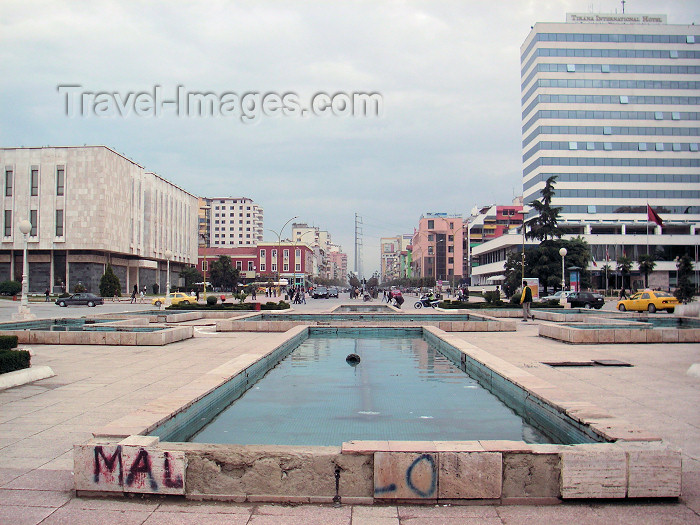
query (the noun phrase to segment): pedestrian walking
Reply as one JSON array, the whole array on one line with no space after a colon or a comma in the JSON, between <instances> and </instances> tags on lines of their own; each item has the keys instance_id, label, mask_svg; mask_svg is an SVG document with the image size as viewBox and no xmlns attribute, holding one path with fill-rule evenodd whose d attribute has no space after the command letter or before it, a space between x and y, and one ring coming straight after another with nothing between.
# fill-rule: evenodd
<instances>
[{"instance_id":1,"label":"pedestrian walking","mask_svg":"<svg viewBox=\"0 0 700 525\"><path fill-rule=\"evenodd\" d=\"M627 299L628 298L627 293L624 287L623 287L620 292L619 300Z\"/></svg>"},{"instance_id":2,"label":"pedestrian walking","mask_svg":"<svg viewBox=\"0 0 700 525\"><path fill-rule=\"evenodd\" d=\"M50 289L47 287L45 291L45 302L49 302L50 300Z\"/></svg>"},{"instance_id":3,"label":"pedestrian walking","mask_svg":"<svg viewBox=\"0 0 700 525\"><path fill-rule=\"evenodd\" d=\"M131 304L135 304L136 302L136 297L138 292L138 288L136 284L134 284L133 289L131 296L131 300L130 302Z\"/></svg>"},{"instance_id":4,"label":"pedestrian walking","mask_svg":"<svg viewBox=\"0 0 700 525\"><path fill-rule=\"evenodd\" d=\"M523 322L527 322L528 318L531 317L530 308L532 301L533 297L531 288L528 285L526 281L522 282L523 289L520 301L522 305L523 311Z\"/></svg>"}]
</instances>

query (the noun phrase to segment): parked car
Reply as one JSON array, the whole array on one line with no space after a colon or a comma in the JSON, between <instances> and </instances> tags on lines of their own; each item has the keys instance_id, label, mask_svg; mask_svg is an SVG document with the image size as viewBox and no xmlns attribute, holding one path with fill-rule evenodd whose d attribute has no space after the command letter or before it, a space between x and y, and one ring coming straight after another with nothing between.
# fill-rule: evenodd
<instances>
[{"instance_id":1,"label":"parked car","mask_svg":"<svg viewBox=\"0 0 700 525\"><path fill-rule=\"evenodd\" d=\"M333 297L337 298L339 295L339 291L337 287L329 287L327 292L327 296L328 298Z\"/></svg>"},{"instance_id":2,"label":"parked car","mask_svg":"<svg viewBox=\"0 0 700 525\"><path fill-rule=\"evenodd\" d=\"M579 308L585 308L589 309L592 308L601 309L604 304L604 297L597 293L581 291L582 292L571 292L567 297L567 301L572 307Z\"/></svg>"},{"instance_id":3,"label":"parked car","mask_svg":"<svg viewBox=\"0 0 700 525\"><path fill-rule=\"evenodd\" d=\"M668 292L649 290L644 290L636 293L628 299L618 301L617 306L618 310L623 311L629 310L632 311L646 311L653 313L659 310L665 310L670 313L673 313L675 309L680 303L677 298Z\"/></svg>"},{"instance_id":4,"label":"parked car","mask_svg":"<svg viewBox=\"0 0 700 525\"><path fill-rule=\"evenodd\" d=\"M553 294L542 297L540 297L539 301L544 301L553 300L560 301L562 296L567 297L573 293L575 292L567 291L562 291L560 290Z\"/></svg>"},{"instance_id":5,"label":"parked car","mask_svg":"<svg viewBox=\"0 0 700 525\"><path fill-rule=\"evenodd\" d=\"M312 296L314 299L319 298L327 298L328 296L328 290L326 287L322 286L318 286L314 288L312 292Z\"/></svg>"},{"instance_id":6,"label":"parked car","mask_svg":"<svg viewBox=\"0 0 700 525\"><path fill-rule=\"evenodd\" d=\"M78 293L58 299L54 302L61 307L66 307L72 305L85 305L92 307L105 304L103 298L94 294L85 292L81 293Z\"/></svg>"},{"instance_id":7,"label":"parked car","mask_svg":"<svg viewBox=\"0 0 700 525\"><path fill-rule=\"evenodd\" d=\"M170 300L171 304L179 304L183 303L192 304L197 304L197 300L195 296L192 296L185 293L180 292L176 292L169 295ZM159 307L166 302L166 297L156 297L152 299L151 304Z\"/></svg>"}]
</instances>

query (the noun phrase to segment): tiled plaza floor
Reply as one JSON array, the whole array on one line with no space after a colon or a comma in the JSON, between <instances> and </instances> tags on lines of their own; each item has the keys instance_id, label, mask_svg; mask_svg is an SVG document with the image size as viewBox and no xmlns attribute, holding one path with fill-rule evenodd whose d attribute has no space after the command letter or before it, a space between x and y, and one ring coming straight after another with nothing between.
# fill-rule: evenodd
<instances>
[{"instance_id":1,"label":"tiled plaza floor","mask_svg":"<svg viewBox=\"0 0 700 525\"><path fill-rule=\"evenodd\" d=\"M0 392L0 524L185 524L324 524L380 525L463 524L579 523L584 524L700 524L700 379L685 374L691 364L700 362L700 344L573 346L537 337L536 323L519 324L517 333L463 333L460 337L556 385L578 393L581 397L656 433L683 450L683 496L679 502L643 503L568 503L552 506L343 506L339 508L314 505L293 506L190 502L183 499L92 499L75 497L72 476L72 445L90 438L91 431L132 411L136 407L180 387L272 335L243 333L209 334L201 330L195 339L160 347L35 346L33 364L52 366L56 377ZM541 361L574 359L610 358L632 362L632 368L589 367L557 369L542 365ZM334 302L310 303L304 310L328 309Z\"/></svg>"}]
</instances>

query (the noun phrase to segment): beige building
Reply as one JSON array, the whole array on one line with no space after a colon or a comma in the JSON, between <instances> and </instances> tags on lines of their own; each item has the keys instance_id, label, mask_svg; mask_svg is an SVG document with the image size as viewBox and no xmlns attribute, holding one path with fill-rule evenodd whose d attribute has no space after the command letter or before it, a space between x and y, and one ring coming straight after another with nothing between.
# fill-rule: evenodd
<instances>
[{"instance_id":1,"label":"beige building","mask_svg":"<svg viewBox=\"0 0 700 525\"><path fill-rule=\"evenodd\" d=\"M237 247L254 247L263 240L263 208L248 197L215 197L215 198L199 198L199 243L204 247L220 247L224 248Z\"/></svg>"},{"instance_id":2,"label":"beige building","mask_svg":"<svg viewBox=\"0 0 700 525\"><path fill-rule=\"evenodd\" d=\"M197 262L197 222L198 201L196 197L104 145L78 147L0 148L3 190L3 234L0 246L0 280L21 280L24 239L17 225L22 219L29 219L33 226L28 238L29 286L31 292L42 292L48 287L57 292L64 288L72 291L79 282L92 292L99 293L99 282L107 263L111 264L122 285L122 292L127 293L135 286L152 288L157 283L162 291L166 282L166 252L171 251L171 284L177 284L179 268Z\"/></svg>"}]
</instances>

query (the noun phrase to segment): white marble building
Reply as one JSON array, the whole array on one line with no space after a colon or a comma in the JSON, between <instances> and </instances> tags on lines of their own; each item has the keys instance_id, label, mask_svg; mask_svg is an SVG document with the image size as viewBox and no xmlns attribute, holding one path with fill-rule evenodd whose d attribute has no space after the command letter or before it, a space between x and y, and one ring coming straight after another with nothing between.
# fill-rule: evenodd
<instances>
[{"instance_id":1,"label":"white marble building","mask_svg":"<svg viewBox=\"0 0 700 525\"><path fill-rule=\"evenodd\" d=\"M21 280L24 239L17 224L23 219L30 219L32 230L28 237L29 284L31 292L43 292L48 286L55 292L65 288L72 291L79 282L94 293L99 293L99 282L107 263L111 264L121 283L123 292L128 293L135 285L153 290L154 282L163 290L166 282L166 252L171 251L171 284L177 284L177 273L184 264L195 264L197 259L197 221L198 199L191 194L105 146L74 147L0 148L3 191L2 239L0 245L0 280Z\"/></svg>"}]
</instances>

